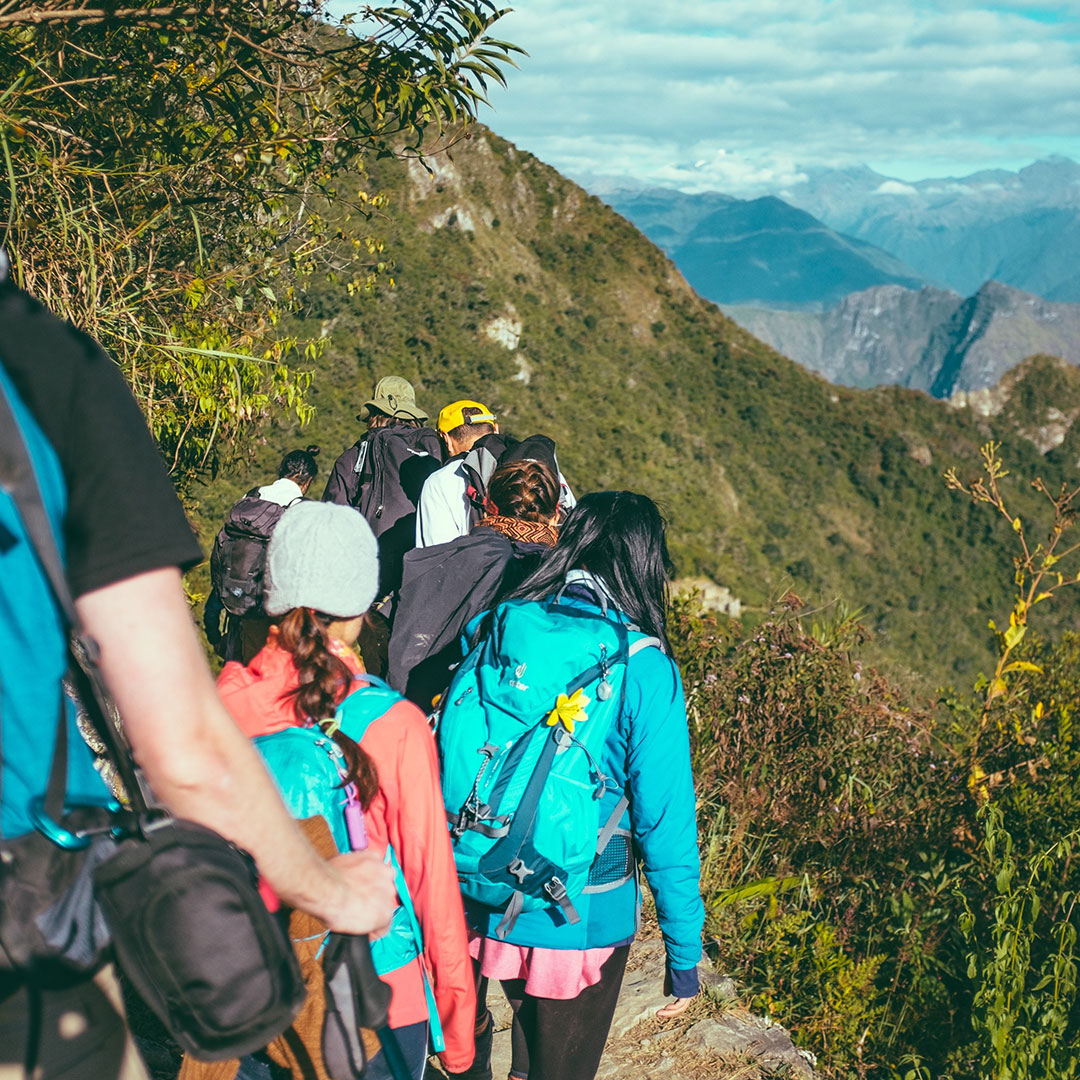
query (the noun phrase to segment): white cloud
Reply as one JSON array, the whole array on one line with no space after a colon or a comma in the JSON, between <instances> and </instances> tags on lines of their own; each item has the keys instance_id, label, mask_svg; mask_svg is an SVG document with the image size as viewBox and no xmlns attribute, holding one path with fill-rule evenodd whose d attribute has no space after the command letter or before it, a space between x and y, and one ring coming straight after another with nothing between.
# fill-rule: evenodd
<instances>
[{"instance_id":1,"label":"white cloud","mask_svg":"<svg viewBox=\"0 0 1080 1080\"><path fill-rule=\"evenodd\" d=\"M1013 166L1052 151L1080 156L1080 0L1016 0L994 8L979 0L684 0L679 5L643 0L529 0L497 25L497 35L516 42L531 53L509 77L509 90L492 92L494 111L483 116L497 132L575 177L625 175L646 182L747 192L794 183L805 166L888 163L902 177L955 174L967 167ZM331 0L336 11L350 6L350 0Z\"/></svg>"},{"instance_id":2,"label":"white cloud","mask_svg":"<svg viewBox=\"0 0 1080 1080\"><path fill-rule=\"evenodd\" d=\"M596 0L534 0L508 17L499 33L523 45L532 54L510 78L510 90L496 95L490 123L500 133L573 175L625 173L651 182L744 191L791 182L802 166L870 162L913 163L904 176L950 172L955 161L1008 165L1061 147L1069 139L1080 157L1080 52L1075 23L1043 23L1019 8L992 10L973 0L898 0L884 5L864 0L687 0L678 6L635 0L609 5Z\"/></svg>"},{"instance_id":3,"label":"white cloud","mask_svg":"<svg viewBox=\"0 0 1080 1080\"><path fill-rule=\"evenodd\" d=\"M895 180L887 180L880 184L872 193L875 195L889 195L912 196L917 194L917 190L914 186Z\"/></svg>"}]
</instances>

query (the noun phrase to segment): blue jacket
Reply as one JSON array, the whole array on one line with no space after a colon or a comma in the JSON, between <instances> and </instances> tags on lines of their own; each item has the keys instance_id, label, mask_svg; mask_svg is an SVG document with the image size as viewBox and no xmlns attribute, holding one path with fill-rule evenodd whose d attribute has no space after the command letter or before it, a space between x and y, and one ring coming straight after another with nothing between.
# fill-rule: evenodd
<instances>
[{"instance_id":1,"label":"blue jacket","mask_svg":"<svg viewBox=\"0 0 1080 1080\"><path fill-rule=\"evenodd\" d=\"M656 904L674 995L685 998L698 992L697 964L700 960L704 911L699 889L700 863L697 841L696 804L691 767L688 726L681 677L673 660L656 648L645 648L629 658L624 709L608 738L599 766L626 792L630 806L620 825L629 829ZM578 924L557 923L548 910L522 913L506 941L535 947L540 941L559 949L588 949L629 943L640 925L641 889L636 877L609 891L582 895L574 900L582 921ZM467 905L467 916L475 931L493 939L503 913ZM600 609L576 595L567 600L576 606ZM609 617L627 621L621 614L609 610Z\"/></svg>"}]
</instances>

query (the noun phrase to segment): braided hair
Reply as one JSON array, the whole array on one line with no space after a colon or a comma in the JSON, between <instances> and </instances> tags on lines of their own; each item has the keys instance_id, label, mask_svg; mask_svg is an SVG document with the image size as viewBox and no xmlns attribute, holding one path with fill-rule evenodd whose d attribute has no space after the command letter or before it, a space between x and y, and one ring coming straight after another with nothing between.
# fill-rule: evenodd
<instances>
[{"instance_id":1,"label":"braided hair","mask_svg":"<svg viewBox=\"0 0 1080 1080\"><path fill-rule=\"evenodd\" d=\"M311 720L320 725L327 724L346 695L352 680L352 674L347 665L330 649L327 629L331 618L306 607L298 607L289 612L280 622L278 643L291 655L299 675L299 685L291 692L296 718L303 724ZM355 784L360 802L367 806L378 790L378 776L373 760L357 743L338 728L330 734L344 754L347 771L341 786Z\"/></svg>"},{"instance_id":2,"label":"braided hair","mask_svg":"<svg viewBox=\"0 0 1080 1080\"><path fill-rule=\"evenodd\" d=\"M557 512L560 489L558 479L552 469L545 463L533 460L516 460L500 467L492 474L487 487L487 500L493 512L502 517L539 522L550 522Z\"/></svg>"}]
</instances>

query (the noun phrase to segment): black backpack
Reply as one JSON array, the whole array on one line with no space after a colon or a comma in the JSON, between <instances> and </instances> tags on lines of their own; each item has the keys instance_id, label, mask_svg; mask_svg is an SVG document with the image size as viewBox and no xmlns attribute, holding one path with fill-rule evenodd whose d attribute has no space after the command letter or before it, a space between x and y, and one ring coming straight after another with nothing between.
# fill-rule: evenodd
<instances>
[{"instance_id":1,"label":"black backpack","mask_svg":"<svg viewBox=\"0 0 1080 1080\"><path fill-rule=\"evenodd\" d=\"M399 520L415 513L424 481L441 466L441 443L435 431L427 427L392 426L371 430L357 445L358 454L353 469L357 479L355 507L364 515L376 537L392 529Z\"/></svg>"},{"instance_id":2,"label":"black backpack","mask_svg":"<svg viewBox=\"0 0 1080 1080\"><path fill-rule=\"evenodd\" d=\"M259 498L257 487L234 504L215 540L210 561L212 587L219 597L226 611L235 616L257 615L262 613L266 551L273 530L286 508L276 503Z\"/></svg>"},{"instance_id":3,"label":"black backpack","mask_svg":"<svg viewBox=\"0 0 1080 1080\"><path fill-rule=\"evenodd\" d=\"M371 430L356 444L357 456L353 466L352 505L364 515L378 541L380 557L380 595L386 596L400 585L403 554L415 546L416 513L421 491L427 478L441 467L441 443L436 432L428 427L391 426Z\"/></svg>"}]
</instances>

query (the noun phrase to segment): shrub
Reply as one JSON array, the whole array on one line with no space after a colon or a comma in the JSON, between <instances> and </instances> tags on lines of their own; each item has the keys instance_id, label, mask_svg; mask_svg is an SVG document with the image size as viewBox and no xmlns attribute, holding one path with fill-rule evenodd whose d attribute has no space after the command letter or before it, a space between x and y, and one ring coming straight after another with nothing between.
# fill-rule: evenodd
<instances>
[{"instance_id":1,"label":"shrub","mask_svg":"<svg viewBox=\"0 0 1080 1080\"><path fill-rule=\"evenodd\" d=\"M724 962L747 986L752 1002L790 1027L830 1075L882 1073L892 1043L919 1044L919 1030L953 998L963 998L967 988L961 972L943 985L938 966L941 952L959 953L951 873L968 857L951 841L970 804L962 780L934 735L931 715L857 657L866 634L854 613L841 609L803 616L801 600L789 594L782 607L747 637L733 624L677 603L671 624L686 685L701 809L703 876L710 932L718 937Z\"/></svg>"}]
</instances>

